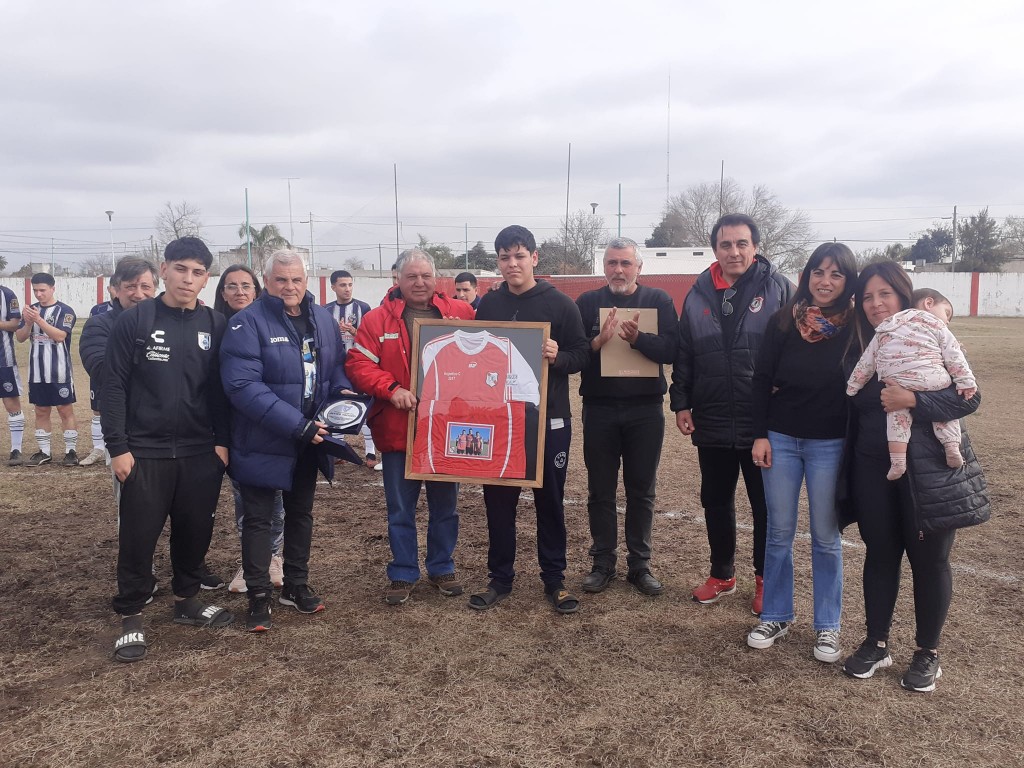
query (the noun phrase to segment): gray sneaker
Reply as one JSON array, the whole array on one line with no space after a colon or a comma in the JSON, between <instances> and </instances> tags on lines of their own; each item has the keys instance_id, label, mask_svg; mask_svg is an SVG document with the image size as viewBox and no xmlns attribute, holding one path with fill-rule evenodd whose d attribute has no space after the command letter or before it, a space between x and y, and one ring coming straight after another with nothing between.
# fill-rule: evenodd
<instances>
[{"instance_id":1,"label":"gray sneaker","mask_svg":"<svg viewBox=\"0 0 1024 768\"><path fill-rule=\"evenodd\" d=\"M25 463L24 458L20 450L15 449L11 451L9 457L8 466L14 467L15 466L19 466Z\"/></svg>"},{"instance_id":2,"label":"gray sneaker","mask_svg":"<svg viewBox=\"0 0 1024 768\"><path fill-rule=\"evenodd\" d=\"M766 649L772 646L776 640L787 635L791 626L791 622L782 622L762 621L748 634L747 639L748 646L758 649Z\"/></svg>"},{"instance_id":3,"label":"gray sneaker","mask_svg":"<svg viewBox=\"0 0 1024 768\"><path fill-rule=\"evenodd\" d=\"M827 663L832 663L839 660L841 653L839 645L839 634L838 630L820 630L816 632L816 641L813 650L814 657L818 660Z\"/></svg>"},{"instance_id":4,"label":"gray sneaker","mask_svg":"<svg viewBox=\"0 0 1024 768\"><path fill-rule=\"evenodd\" d=\"M68 451L62 461L62 465L67 467L79 465L79 460L76 451L73 449Z\"/></svg>"}]
</instances>

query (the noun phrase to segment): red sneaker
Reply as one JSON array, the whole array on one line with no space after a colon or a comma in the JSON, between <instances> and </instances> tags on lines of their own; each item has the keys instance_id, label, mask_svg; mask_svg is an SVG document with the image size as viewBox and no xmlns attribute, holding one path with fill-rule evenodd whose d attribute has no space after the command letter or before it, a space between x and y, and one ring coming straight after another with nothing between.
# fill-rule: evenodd
<instances>
[{"instance_id":1,"label":"red sneaker","mask_svg":"<svg viewBox=\"0 0 1024 768\"><path fill-rule=\"evenodd\" d=\"M693 600L699 603L707 605L717 602L721 596L731 594L736 591L736 582L735 578L727 579L719 579L711 576L704 584L693 590L692 595Z\"/></svg>"},{"instance_id":2,"label":"red sneaker","mask_svg":"<svg viewBox=\"0 0 1024 768\"><path fill-rule=\"evenodd\" d=\"M759 617L762 611L763 603L763 576L755 576L755 591L751 606L751 610L754 615Z\"/></svg>"}]
</instances>

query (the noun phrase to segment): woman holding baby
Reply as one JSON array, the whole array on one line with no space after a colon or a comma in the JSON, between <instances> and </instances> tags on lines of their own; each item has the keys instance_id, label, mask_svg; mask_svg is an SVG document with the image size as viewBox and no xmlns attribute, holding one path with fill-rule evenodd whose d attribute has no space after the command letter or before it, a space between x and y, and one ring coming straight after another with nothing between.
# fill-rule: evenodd
<instances>
[{"instance_id":1,"label":"woman holding baby","mask_svg":"<svg viewBox=\"0 0 1024 768\"><path fill-rule=\"evenodd\" d=\"M866 551L863 579L867 636L856 652L844 661L843 672L861 680L894 663L887 644L897 597L904 551L911 565L914 594L917 649L900 683L906 690L931 692L942 673L937 650L952 595L952 577L949 559L957 528L982 522L990 515L985 482L965 431L958 442L951 442L959 419L976 411L981 399L964 361L945 365L953 380L937 390L935 382L919 388L933 391L913 391L894 382L915 386L908 380L877 366L885 385L876 377L863 377L864 364L850 382L854 411L847 431L843 472L837 493L844 509L855 517ZM857 279L854 295L854 333L846 364L848 374L853 373L865 351L894 341L886 335L906 317L920 329L932 328L936 346L958 346L944 325L953 315L949 302L937 292L924 290L915 297L911 281L902 267L892 261L868 265ZM932 344L928 334L921 334L915 343ZM887 414L903 411L907 416L887 420ZM939 354L937 366L943 366L947 358ZM929 314L914 317L914 308Z\"/></svg>"}]
</instances>

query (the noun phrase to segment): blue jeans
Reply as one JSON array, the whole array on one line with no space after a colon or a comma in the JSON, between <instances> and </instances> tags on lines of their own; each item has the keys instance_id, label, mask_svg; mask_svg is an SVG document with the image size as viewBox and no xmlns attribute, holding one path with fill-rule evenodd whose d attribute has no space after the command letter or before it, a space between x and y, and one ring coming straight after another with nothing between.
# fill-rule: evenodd
<instances>
[{"instance_id":1,"label":"blue jeans","mask_svg":"<svg viewBox=\"0 0 1024 768\"><path fill-rule=\"evenodd\" d=\"M271 520L271 549L272 555L281 555L284 534L284 517L285 519L282 491L278 490L275 495L274 504ZM237 481L231 480L235 509L236 526L241 540L243 528L244 512L240 487Z\"/></svg>"},{"instance_id":2,"label":"blue jeans","mask_svg":"<svg viewBox=\"0 0 1024 768\"><path fill-rule=\"evenodd\" d=\"M405 479L405 452L385 452L380 455L383 463L383 477L388 519L388 535L393 558L387 567L387 577L393 581L416 582L420 576L416 521L416 509L421 487L425 485L429 516L427 536L426 569L430 578L456 572L453 556L458 537L459 521L457 509L458 483Z\"/></svg>"},{"instance_id":3,"label":"blue jeans","mask_svg":"<svg viewBox=\"0 0 1024 768\"><path fill-rule=\"evenodd\" d=\"M771 445L771 467L761 470L768 511L768 524L764 571L764 602L760 620L781 622L794 620L793 544L795 537L801 484L806 477L810 521L815 630L839 630L842 605L843 577L841 541L835 498L836 484L844 439L801 439L769 431L768 438Z\"/></svg>"}]
</instances>

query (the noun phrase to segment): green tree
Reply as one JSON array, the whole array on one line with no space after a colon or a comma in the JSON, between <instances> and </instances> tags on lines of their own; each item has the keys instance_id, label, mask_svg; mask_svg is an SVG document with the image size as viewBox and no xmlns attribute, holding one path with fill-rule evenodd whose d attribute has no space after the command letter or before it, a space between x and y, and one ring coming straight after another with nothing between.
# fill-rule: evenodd
<instances>
[{"instance_id":1,"label":"green tree","mask_svg":"<svg viewBox=\"0 0 1024 768\"><path fill-rule=\"evenodd\" d=\"M432 244L423 234L418 234L419 242L417 246L432 256L436 270L445 270L458 269L462 263L462 259L461 255L457 256L447 244Z\"/></svg>"},{"instance_id":2,"label":"green tree","mask_svg":"<svg viewBox=\"0 0 1024 768\"><path fill-rule=\"evenodd\" d=\"M258 273L263 274L266 259L276 250L291 247L289 241L283 236L275 225L269 224L257 229L251 225L247 227L245 223L240 226L238 234L244 247L247 240L247 232L252 252L252 266Z\"/></svg>"},{"instance_id":3,"label":"green tree","mask_svg":"<svg viewBox=\"0 0 1024 768\"><path fill-rule=\"evenodd\" d=\"M914 261L924 260L927 264L937 262L952 257L953 236L950 229L943 225L938 225L928 230L922 235L918 239L910 249L910 258Z\"/></svg>"},{"instance_id":4,"label":"green tree","mask_svg":"<svg viewBox=\"0 0 1024 768\"><path fill-rule=\"evenodd\" d=\"M30 261L24 265L17 270L12 273L11 277L20 277L27 278L32 276L33 272L32 265Z\"/></svg>"},{"instance_id":5,"label":"green tree","mask_svg":"<svg viewBox=\"0 0 1024 768\"><path fill-rule=\"evenodd\" d=\"M1007 260L1007 254L1000 242L998 225L985 208L979 213L968 218L959 231L960 251L953 270L961 272L999 272L1003 263Z\"/></svg>"},{"instance_id":6,"label":"green tree","mask_svg":"<svg viewBox=\"0 0 1024 768\"><path fill-rule=\"evenodd\" d=\"M481 270L496 271L497 267L497 262L496 255L489 252L482 241L478 241L469 251L468 256L468 261L469 269Z\"/></svg>"}]
</instances>

